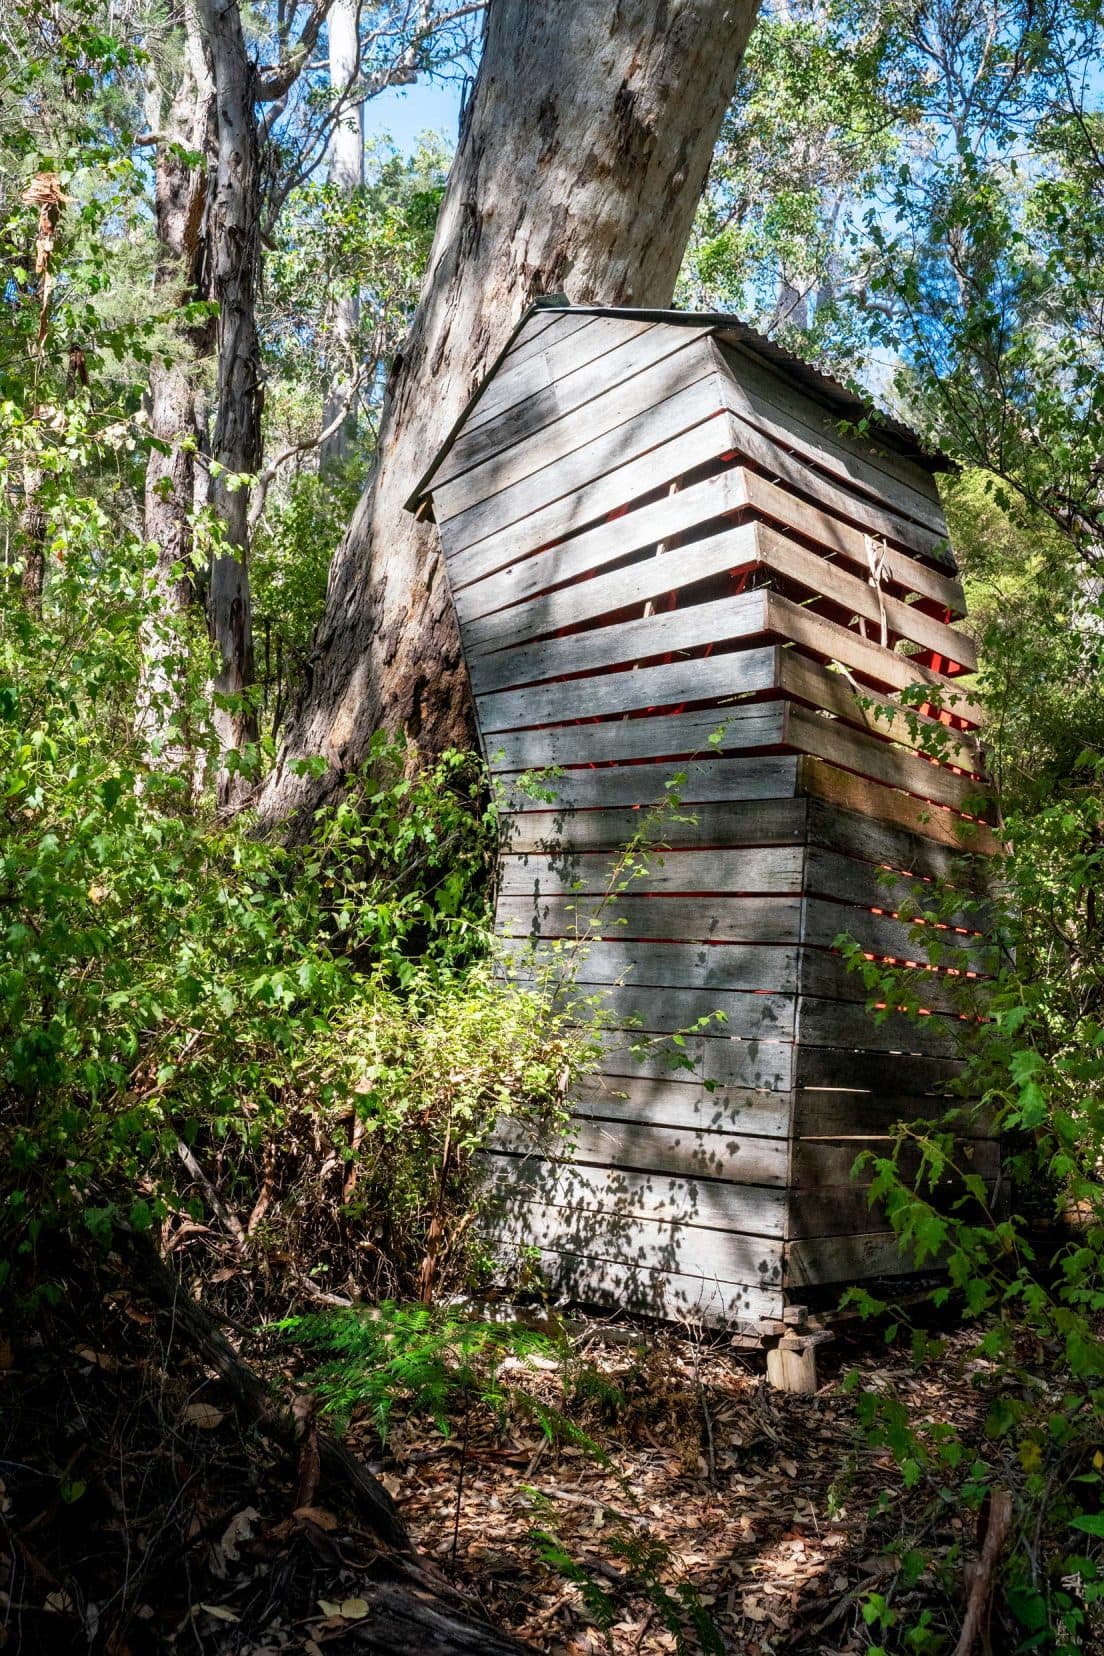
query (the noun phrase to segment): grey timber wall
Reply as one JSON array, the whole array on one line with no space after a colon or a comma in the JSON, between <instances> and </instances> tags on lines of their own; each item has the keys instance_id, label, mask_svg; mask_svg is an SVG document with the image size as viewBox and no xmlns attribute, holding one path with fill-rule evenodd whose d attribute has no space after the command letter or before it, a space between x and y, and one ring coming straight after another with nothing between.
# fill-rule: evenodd
<instances>
[{"instance_id":1,"label":"grey timber wall","mask_svg":"<svg viewBox=\"0 0 1104 1656\"><path fill-rule=\"evenodd\" d=\"M885 1221L850 1174L858 1151L884 1143L893 1121L933 1111L933 1095L960 1070L961 985L983 980L990 961L981 896L996 816L975 734L979 713L960 681L977 664L930 461L907 432L887 421L867 439L840 435L862 410L848 392L759 340L732 318L537 308L524 320L410 502L437 520L486 754L507 795L496 920L507 962L520 977L568 968L563 994L603 1012L601 1071L576 1091L572 1137L560 1147L535 1147L503 1128L488 1159L492 1234L503 1248L532 1245L561 1290L662 1314L753 1328L811 1286L907 1270ZM836 941L846 933L871 957L910 965L925 1018L869 1014L861 976L847 970ZM949 923L919 931L905 916L919 889L962 894ZM999 1147L979 1128L962 1153L990 1185L998 1178ZM659 846L627 868L620 847L642 832ZM553 771L546 798L523 781L531 771ZM930 699L907 711L900 696L919 684Z\"/></svg>"}]
</instances>

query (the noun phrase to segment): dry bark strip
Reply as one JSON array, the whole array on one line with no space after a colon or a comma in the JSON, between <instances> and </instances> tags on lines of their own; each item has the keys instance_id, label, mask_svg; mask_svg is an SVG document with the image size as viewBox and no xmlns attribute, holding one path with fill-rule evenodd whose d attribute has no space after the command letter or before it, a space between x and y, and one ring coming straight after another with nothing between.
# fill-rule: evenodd
<instances>
[{"instance_id":1,"label":"dry bark strip","mask_svg":"<svg viewBox=\"0 0 1104 1656\"><path fill-rule=\"evenodd\" d=\"M392 1579L364 1581L359 1592L369 1606L368 1614L345 1632L367 1648L384 1656L469 1656L534 1656L533 1648L499 1631L471 1608L428 1561L416 1555L396 1507L384 1488L343 1444L319 1431L316 1442L322 1478L353 1499L373 1533L379 1538ZM180 1281L148 1244L131 1237L127 1250L157 1314L217 1374L239 1417L294 1454L300 1453L302 1428L292 1411L278 1408L261 1378L240 1359L207 1311L187 1296Z\"/></svg>"},{"instance_id":2,"label":"dry bark strip","mask_svg":"<svg viewBox=\"0 0 1104 1656\"><path fill-rule=\"evenodd\" d=\"M1006 1489L994 1489L990 1497L988 1519L981 1553L972 1571L965 1618L954 1656L970 1656L986 1619L992 1595L994 1573L1011 1526L1013 1514L1012 1493Z\"/></svg>"}]
</instances>

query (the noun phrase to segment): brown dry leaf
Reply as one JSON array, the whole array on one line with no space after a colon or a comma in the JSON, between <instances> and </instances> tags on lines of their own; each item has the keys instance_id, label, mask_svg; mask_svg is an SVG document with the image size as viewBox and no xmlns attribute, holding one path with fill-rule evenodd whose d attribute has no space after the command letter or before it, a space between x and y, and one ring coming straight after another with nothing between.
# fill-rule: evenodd
<instances>
[{"instance_id":1,"label":"brown dry leaf","mask_svg":"<svg viewBox=\"0 0 1104 1656\"><path fill-rule=\"evenodd\" d=\"M116 1359L108 1353L98 1353L93 1348L85 1346L76 1349L76 1354L81 1360L101 1369L104 1373L114 1373L118 1371L119 1365Z\"/></svg>"},{"instance_id":2,"label":"brown dry leaf","mask_svg":"<svg viewBox=\"0 0 1104 1656\"><path fill-rule=\"evenodd\" d=\"M325 1531L332 1531L338 1529L338 1520L335 1515L323 1508L310 1505L305 1505L294 1508L293 1517L311 1522L317 1527Z\"/></svg>"},{"instance_id":3,"label":"brown dry leaf","mask_svg":"<svg viewBox=\"0 0 1104 1656\"><path fill-rule=\"evenodd\" d=\"M73 1601L67 1592L60 1590L51 1592L45 1597L43 1609L53 1613L70 1613L73 1608Z\"/></svg>"},{"instance_id":4,"label":"brown dry leaf","mask_svg":"<svg viewBox=\"0 0 1104 1656\"><path fill-rule=\"evenodd\" d=\"M202 1430L212 1430L218 1427L225 1418L224 1412L207 1403L197 1402L188 1405L182 1412L181 1420Z\"/></svg>"}]
</instances>

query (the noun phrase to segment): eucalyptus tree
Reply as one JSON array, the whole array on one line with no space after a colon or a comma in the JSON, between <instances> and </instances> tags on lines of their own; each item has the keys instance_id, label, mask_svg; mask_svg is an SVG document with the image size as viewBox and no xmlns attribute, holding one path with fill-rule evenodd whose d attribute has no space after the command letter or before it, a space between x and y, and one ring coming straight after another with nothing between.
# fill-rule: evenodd
<instances>
[{"instance_id":1,"label":"eucalyptus tree","mask_svg":"<svg viewBox=\"0 0 1104 1656\"><path fill-rule=\"evenodd\" d=\"M755 0L630 0L613 8L596 0L577 0L569 7L533 7L520 0L491 0L480 66L443 202L425 285L408 338L393 363L378 441L378 464L331 569L327 608L316 642L310 682L261 805L270 817L311 802L364 760L377 726L403 731L430 752L471 738L469 695L434 530L409 516L403 502L527 304L537 294L564 289L575 301L652 306L669 303L714 145L755 15ZM299 761L322 754L327 773L315 784Z\"/></svg>"},{"instance_id":2,"label":"eucalyptus tree","mask_svg":"<svg viewBox=\"0 0 1104 1656\"><path fill-rule=\"evenodd\" d=\"M195 506L209 495L212 512L204 583L208 629L214 656L211 682L212 718L222 752L217 791L222 806L239 803L248 793L241 760L256 737L252 611L248 567L252 488L262 470L265 373L256 321L264 243L272 244L287 197L319 165L366 99L413 79L442 55L467 49L467 23L481 11L477 3L447 8L426 0L393 0L357 9L353 39L344 13L337 32L341 71L335 84L324 57L331 0L306 0L246 15L238 0L177 0L167 22L179 63L176 87L152 100L155 128L136 140L156 148L156 219L161 250L159 287L182 302L173 359L158 366L150 389L156 448L147 479L147 535L158 548L155 579L169 616L179 615L193 593ZM181 676L172 627L153 626L144 635L146 660L139 714L147 729L151 754L180 762ZM204 360L214 356L213 428L208 447L205 416L197 414Z\"/></svg>"}]
</instances>

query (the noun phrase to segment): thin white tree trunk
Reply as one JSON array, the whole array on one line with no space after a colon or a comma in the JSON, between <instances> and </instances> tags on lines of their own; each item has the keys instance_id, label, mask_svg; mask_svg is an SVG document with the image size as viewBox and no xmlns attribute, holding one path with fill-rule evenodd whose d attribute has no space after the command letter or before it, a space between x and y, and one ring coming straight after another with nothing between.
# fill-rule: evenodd
<instances>
[{"instance_id":1,"label":"thin white tree trunk","mask_svg":"<svg viewBox=\"0 0 1104 1656\"><path fill-rule=\"evenodd\" d=\"M338 424L320 445L320 468L325 469L346 460L356 436L356 412L349 399L356 368L356 343L359 318L359 295L345 287L335 295L329 320L330 341L327 353L332 366L330 385L324 403L321 427L323 433ZM357 77L359 67L358 0L336 0L329 13L329 72L332 100L337 103L346 98ZM348 197L363 184L364 147L362 106L359 102L344 111L330 141L328 174L331 185Z\"/></svg>"},{"instance_id":2,"label":"thin white tree trunk","mask_svg":"<svg viewBox=\"0 0 1104 1656\"><path fill-rule=\"evenodd\" d=\"M315 803L363 761L374 728L405 732L428 752L472 740L470 694L434 528L406 514L403 503L526 306L538 294L564 290L572 301L657 307L670 303L689 231L756 10L756 0L572 0L570 5L535 4L533 0L491 0L480 70L442 208L425 287L406 345L393 364L382 422L377 469L332 566L325 617L317 637L309 681L260 805L267 820ZM294 774L292 761L321 752L330 766L319 784Z\"/></svg>"}]
</instances>

